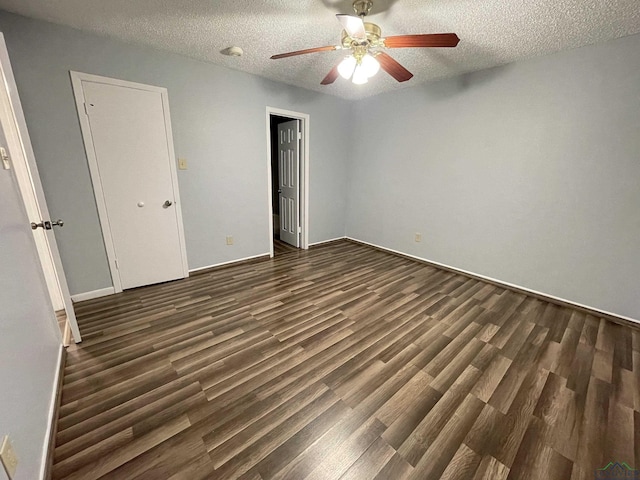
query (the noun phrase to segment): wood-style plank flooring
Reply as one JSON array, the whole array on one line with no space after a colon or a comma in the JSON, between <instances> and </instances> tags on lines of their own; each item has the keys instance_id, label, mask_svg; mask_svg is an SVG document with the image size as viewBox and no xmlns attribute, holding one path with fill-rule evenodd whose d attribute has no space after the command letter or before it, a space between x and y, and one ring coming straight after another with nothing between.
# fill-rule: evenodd
<instances>
[{"instance_id":1,"label":"wood-style plank flooring","mask_svg":"<svg viewBox=\"0 0 640 480\"><path fill-rule=\"evenodd\" d=\"M284 242L277 238L274 238L273 242L274 248L274 255L277 256L288 253L295 252L297 248Z\"/></svg>"},{"instance_id":2,"label":"wood-style plank flooring","mask_svg":"<svg viewBox=\"0 0 640 480\"><path fill-rule=\"evenodd\" d=\"M54 478L87 479L373 479L594 479L594 470L616 461L640 467L640 336L637 330L361 245L345 241L267 259L208 271L183 280L139 289L76 305L84 343L69 348L55 450Z\"/></svg>"}]
</instances>

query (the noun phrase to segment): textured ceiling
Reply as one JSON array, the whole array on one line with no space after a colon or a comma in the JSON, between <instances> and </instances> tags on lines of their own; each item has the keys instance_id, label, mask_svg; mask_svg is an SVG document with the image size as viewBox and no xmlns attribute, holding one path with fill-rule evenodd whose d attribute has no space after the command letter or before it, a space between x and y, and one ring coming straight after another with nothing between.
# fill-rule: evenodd
<instances>
[{"instance_id":1,"label":"textured ceiling","mask_svg":"<svg viewBox=\"0 0 640 480\"><path fill-rule=\"evenodd\" d=\"M640 6L636 0L376 0L368 20L382 26L384 36L404 34L456 32L462 40L455 49L396 49L388 51L416 76L400 85L382 71L367 84L358 86L340 78L331 86L321 86L320 81L345 54L339 51L319 53L278 60L268 59L272 54L339 43L341 28L334 15L338 13L354 13L349 0L0 0L0 8L27 16L41 19L188 56L286 83L351 99L361 98L397 88L405 88L436 79L507 63L520 59L577 47L640 32ZM246 54L241 58L223 56L220 51L232 45L242 46Z\"/></svg>"}]
</instances>

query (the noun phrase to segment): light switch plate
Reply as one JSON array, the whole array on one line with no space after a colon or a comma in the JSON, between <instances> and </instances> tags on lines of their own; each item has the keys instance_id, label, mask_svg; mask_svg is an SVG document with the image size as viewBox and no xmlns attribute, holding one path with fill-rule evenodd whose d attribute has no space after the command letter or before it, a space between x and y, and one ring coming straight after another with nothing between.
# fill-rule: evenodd
<instances>
[{"instance_id":1,"label":"light switch plate","mask_svg":"<svg viewBox=\"0 0 640 480\"><path fill-rule=\"evenodd\" d=\"M10 480L14 478L16 471L18 463L18 459L16 454L10 441L8 436L5 436L2 441L0 448L0 459Z\"/></svg>"},{"instance_id":2,"label":"light switch plate","mask_svg":"<svg viewBox=\"0 0 640 480\"><path fill-rule=\"evenodd\" d=\"M183 158L179 158L178 161L178 168L181 170L187 170L188 166L187 165L187 160Z\"/></svg>"}]
</instances>

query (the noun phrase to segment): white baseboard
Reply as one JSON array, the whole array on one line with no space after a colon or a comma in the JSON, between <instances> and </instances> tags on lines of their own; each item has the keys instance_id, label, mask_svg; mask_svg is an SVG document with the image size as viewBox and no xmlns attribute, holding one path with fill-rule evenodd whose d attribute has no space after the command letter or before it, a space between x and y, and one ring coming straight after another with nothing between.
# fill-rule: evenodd
<instances>
[{"instance_id":1,"label":"white baseboard","mask_svg":"<svg viewBox=\"0 0 640 480\"><path fill-rule=\"evenodd\" d=\"M99 298L105 296L111 295L115 293L114 287L109 287L101 289L77 294L71 295L72 302L77 302Z\"/></svg>"},{"instance_id":2,"label":"white baseboard","mask_svg":"<svg viewBox=\"0 0 640 480\"><path fill-rule=\"evenodd\" d=\"M242 258L214 264L208 266L198 267L193 269L189 269L189 273L194 273L200 271L222 266L228 265L245 261L255 259L262 257L269 257L271 253L267 252L266 253L250 256Z\"/></svg>"},{"instance_id":3,"label":"white baseboard","mask_svg":"<svg viewBox=\"0 0 640 480\"><path fill-rule=\"evenodd\" d=\"M465 270L435 261L396 250L347 236L348 240L364 244L392 253L400 255L424 262L466 275L486 280L493 283L525 292L569 305L588 310L610 317L615 317L631 323L640 324L640 320L635 319L576 302L552 295L547 293L541 292L490 277Z\"/></svg>"},{"instance_id":4,"label":"white baseboard","mask_svg":"<svg viewBox=\"0 0 640 480\"><path fill-rule=\"evenodd\" d=\"M345 236L340 236L342 237L338 237L326 240L319 241L317 242L309 243L308 247L320 245L326 243L334 242L335 241L342 240L348 238Z\"/></svg>"},{"instance_id":5,"label":"white baseboard","mask_svg":"<svg viewBox=\"0 0 640 480\"><path fill-rule=\"evenodd\" d=\"M49 412L47 417L48 421L47 429L45 434L39 479L46 480L49 458L49 447L51 443L51 437L54 432L54 424L55 420L54 416L56 413L57 407L56 403L58 398L58 388L60 381L60 376L62 373L61 365L63 360L64 348L61 344L55 369L55 373L52 392L50 402Z\"/></svg>"}]
</instances>

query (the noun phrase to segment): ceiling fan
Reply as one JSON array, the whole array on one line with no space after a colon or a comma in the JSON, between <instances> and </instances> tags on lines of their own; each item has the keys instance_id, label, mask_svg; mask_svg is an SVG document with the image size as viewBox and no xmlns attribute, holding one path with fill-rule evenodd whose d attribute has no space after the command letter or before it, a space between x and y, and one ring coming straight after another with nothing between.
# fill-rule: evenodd
<instances>
[{"instance_id":1,"label":"ceiling fan","mask_svg":"<svg viewBox=\"0 0 640 480\"><path fill-rule=\"evenodd\" d=\"M320 47L273 55L270 59L280 59L300 55L325 51L344 50L350 50L349 55L333 68L322 81L322 85L333 84L339 75L346 79L351 79L354 84L364 84L382 68L400 83L412 78L413 74L386 53L384 49L416 47L456 47L461 39L454 33L404 35L394 36L383 38L381 29L378 25L364 21L364 17L369 13L373 5L373 0L355 0L352 5L357 16L342 14L335 15L344 28L340 45Z\"/></svg>"}]
</instances>

